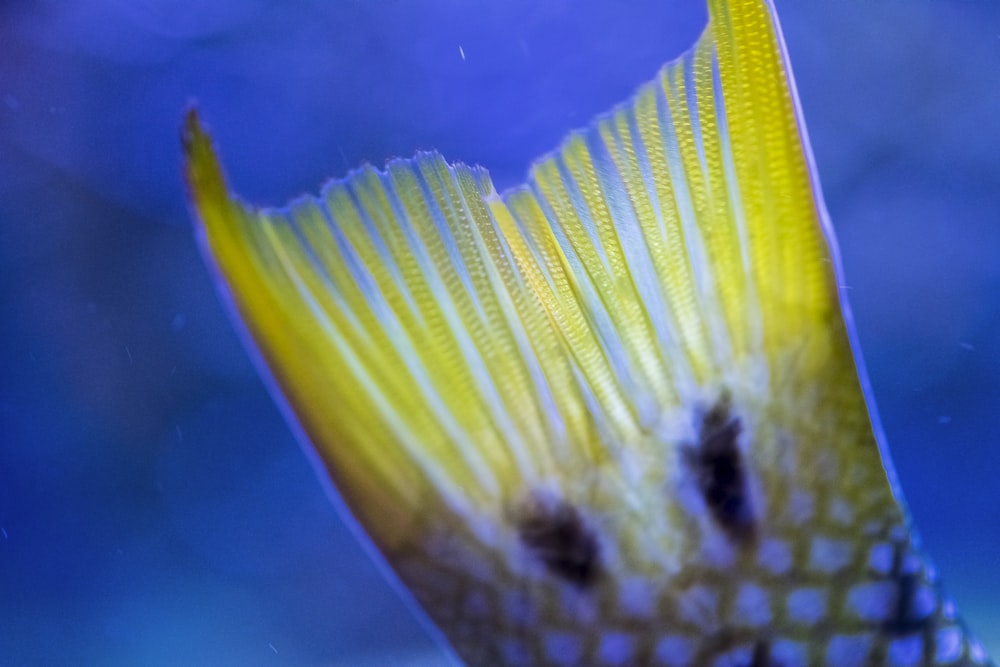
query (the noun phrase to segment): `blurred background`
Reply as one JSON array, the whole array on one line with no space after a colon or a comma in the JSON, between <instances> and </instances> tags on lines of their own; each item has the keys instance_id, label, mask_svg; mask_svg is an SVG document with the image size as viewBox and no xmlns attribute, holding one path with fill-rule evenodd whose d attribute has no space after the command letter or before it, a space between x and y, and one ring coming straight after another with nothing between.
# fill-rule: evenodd
<instances>
[{"instance_id":1,"label":"blurred background","mask_svg":"<svg viewBox=\"0 0 1000 667\"><path fill-rule=\"evenodd\" d=\"M180 175L178 129L185 107L194 100L220 146L234 187L250 201L279 204L354 166L437 146L448 158L487 165L499 187L512 185L569 130L622 100L697 38L706 17L700 0L406 0L250 0L206 3L157 0L7 0L0 4L0 663L7 665L438 665L444 658L344 528L233 334L194 245ZM995 656L1000 651L1000 11L994 0L777 0L829 206L839 237L862 346L902 484L923 537L965 615Z\"/></svg>"}]
</instances>

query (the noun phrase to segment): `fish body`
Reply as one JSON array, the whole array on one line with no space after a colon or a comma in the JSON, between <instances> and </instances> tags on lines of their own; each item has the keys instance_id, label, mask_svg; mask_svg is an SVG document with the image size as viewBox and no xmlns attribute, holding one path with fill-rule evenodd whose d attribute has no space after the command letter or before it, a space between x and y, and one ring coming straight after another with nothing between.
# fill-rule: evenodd
<instances>
[{"instance_id":1,"label":"fish body","mask_svg":"<svg viewBox=\"0 0 1000 667\"><path fill-rule=\"evenodd\" d=\"M628 100L534 163L525 184L499 194L484 169L447 161L434 151L358 171L280 209L248 207L230 194L209 139L192 111L184 128L188 183L204 252L262 367L351 513L460 659L471 665L980 665L990 660L963 626L912 530L868 397L838 276L840 268L776 16L769 0L709 0L709 23L699 42Z\"/></svg>"}]
</instances>

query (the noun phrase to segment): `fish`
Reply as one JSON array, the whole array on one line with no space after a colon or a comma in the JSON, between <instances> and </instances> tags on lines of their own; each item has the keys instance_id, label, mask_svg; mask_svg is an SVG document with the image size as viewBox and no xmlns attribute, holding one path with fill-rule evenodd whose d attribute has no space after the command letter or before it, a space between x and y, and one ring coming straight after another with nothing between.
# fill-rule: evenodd
<instances>
[{"instance_id":1,"label":"fish","mask_svg":"<svg viewBox=\"0 0 1000 667\"><path fill-rule=\"evenodd\" d=\"M775 8L770 0L707 0L709 22L697 42L623 103L574 132L533 164L524 183L498 193L486 168L448 161L434 150L360 169L282 207L254 207L231 193L210 136L193 108L182 126L185 172L198 241L235 324L296 433L336 489L336 500L406 598L415 602L453 657L467 665L892 666L993 664L959 616L913 526L881 430L855 336L838 254Z\"/></svg>"}]
</instances>

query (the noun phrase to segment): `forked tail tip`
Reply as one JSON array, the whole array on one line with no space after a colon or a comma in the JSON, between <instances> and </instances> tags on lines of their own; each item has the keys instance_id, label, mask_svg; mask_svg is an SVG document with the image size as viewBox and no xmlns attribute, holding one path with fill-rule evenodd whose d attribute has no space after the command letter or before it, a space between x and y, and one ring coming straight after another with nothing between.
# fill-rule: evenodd
<instances>
[{"instance_id":1,"label":"forked tail tip","mask_svg":"<svg viewBox=\"0 0 1000 667\"><path fill-rule=\"evenodd\" d=\"M184 165L183 169L189 197L194 207L200 211L207 203L224 201L227 197L226 182L211 137L200 121L196 105L192 102L186 110L181 129L181 141L184 158Z\"/></svg>"}]
</instances>

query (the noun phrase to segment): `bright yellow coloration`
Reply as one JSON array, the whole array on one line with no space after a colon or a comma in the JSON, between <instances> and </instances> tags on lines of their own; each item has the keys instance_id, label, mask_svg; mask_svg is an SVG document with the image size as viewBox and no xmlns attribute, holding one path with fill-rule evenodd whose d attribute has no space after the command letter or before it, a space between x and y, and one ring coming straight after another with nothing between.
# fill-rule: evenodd
<instances>
[{"instance_id":1,"label":"bright yellow coloration","mask_svg":"<svg viewBox=\"0 0 1000 667\"><path fill-rule=\"evenodd\" d=\"M357 172L284 209L251 209L230 196L208 138L192 112L185 127L189 184L205 247L267 367L352 512L463 659L472 664L831 664L945 664L986 661L938 593L935 575L915 547L882 461L855 365L838 290L835 259L777 24L768 0L709 0L710 23L697 45L619 108L568 138L559 150L535 163L526 185L498 195L484 170L446 162L434 152Z\"/></svg>"}]
</instances>

